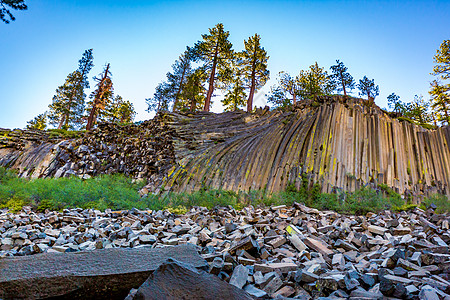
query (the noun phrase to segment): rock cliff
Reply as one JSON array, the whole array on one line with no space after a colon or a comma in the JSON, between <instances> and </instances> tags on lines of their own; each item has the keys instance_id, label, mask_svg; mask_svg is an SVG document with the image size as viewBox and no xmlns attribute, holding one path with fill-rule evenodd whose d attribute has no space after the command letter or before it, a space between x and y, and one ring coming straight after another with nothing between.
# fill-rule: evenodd
<instances>
[{"instance_id":1,"label":"rock cliff","mask_svg":"<svg viewBox=\"0 0 450 300\"><path fill-rule=\"evenodd\" d=\"M140 125L121 126L106 124L80 138L66 141L44 139L41 143L28 134L23 146L17 147L1 138L5 131L0 132L0 164L17 169L24 176L34 177L65 176L72 174L82 176L121 172L140 178L148 179L149 184L144 191L154 192L171 191L180 192L197 190L204 187L236 190L265 189L269 192L281 191L290 183L300 187L303 175L312 183L321 183L323 192L352 191L364 185L376 186L385 184L400 193L412 194L418 200L425 195L437 192L450 195L450 127L428 130L408 122L392 118L375 105L369 105L362 99L336 97L324 97L315 102L305 101L288 111L271 111L262 108L251 114L242 112L210 113L172 113L162 114Z\"/></svg>"}]
</instances>

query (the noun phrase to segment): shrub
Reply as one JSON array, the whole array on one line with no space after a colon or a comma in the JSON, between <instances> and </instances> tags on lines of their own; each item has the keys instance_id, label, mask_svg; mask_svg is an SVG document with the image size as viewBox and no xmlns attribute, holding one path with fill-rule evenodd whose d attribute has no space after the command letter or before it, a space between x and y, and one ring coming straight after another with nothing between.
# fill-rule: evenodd
<instances>
[{"instance_id":1,"label":"shrub","mask_svg":"<svg viewBox=\"0 0 450 300\"><path fill-rule=\"evenodd\" d=\"M285 191L268 195L265 190L256 190L235 192L231 191L203 189L192 193L167 193L163 195L154 195L150 194L143 198L139 196L138 190L145 184L141 181L137 182L122 175L104 175L84 180L77 177L50 179L39 179L29 180L22 178L18 178L14 172L0 167L0 208L6 207L18 212L24 205L29 205L40 211L79 207L103 210L110 208L115 210L130 209L134 208L158 210L167 209L176 214L184 213L193 206L202 206L210 209L219 206L226 206L230 205L238 209L251 205L255 206L262 205L268 206L285 204L290 205L296 202L301 202L308 206L322 210L333 210L341 213L362 214L369 212L375 212L386 209L401 210L411 209L416 206L407 203L394 191L386 185L379 184L377 191L369 187L364 187L352 193L332 194L324 194L320 192L321 188L319 184L310 185L306 175L302 175L299 189L293 184L288 185ZM424 200L423 204L429 206L432 202L438 207L437 212L446 212L450 211L449 199L445 196L436 194Z\"/></svg>"},{"instance_id":2,"label":"shrub","mask_svg":"<svg viewBox=\"0 0 450 300\"><path fill-rule=\"evenodd\" d=\"M450 212L450 200L447 196L439 194L434 194L429 197L423 200L422 204L428 207L432 204L435 204L437 207L436 212L439 213L443 213Z\"/></svg>"}]
</instances>

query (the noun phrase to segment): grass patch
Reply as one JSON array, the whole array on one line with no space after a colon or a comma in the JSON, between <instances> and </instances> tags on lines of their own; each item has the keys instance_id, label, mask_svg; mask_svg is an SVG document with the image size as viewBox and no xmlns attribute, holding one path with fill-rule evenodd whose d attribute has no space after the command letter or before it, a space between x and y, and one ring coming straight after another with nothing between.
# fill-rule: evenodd
<instances>
[{"instance_id":1,"label":"grass patch","mask_svg":"<svg viewBox=\"0 0 450 300\"><path fill-rule=\"evenodd\" d=\"M0 167L0 208L8 208L14 211L19 211L25 204L39 211L50 210L61 210L65 208L92 208L102 210L109 208L116 210L128 210L133 208L158 210L167 209L176 214L186 213L191 207L200 206L211 208L230 205L237 209L251 205L256 206L262 205L267 206L284 204L289 205L298 202L320 210L331 210L342 213L361 214L388 209L397 210L408 210L415 207L404 200L388 186L380 185L378 191L367 187L363 187L353 193L322 194L318 184L309 184L307 177L303 176L298 188L294 185L288 185L285 191L269 195L263 190L255 190L247 192L238 192L219 190L202 190L191 193L168 193L164 195L151 195L141 198L138 192L144 182L135 182L131 179L122 175L104 175L84 180L77 177L29 180L22 178L18 178L16 174L10 170ZM434 195L425 200L423 204L429 206L432 202L438 207L437 212L446 212L450 210L450 203L446 196Z\"/></svg>"},{"instance_id":2,"label":"grass patch","mask_svg":"<svg viewBox=\"0 0 450 300\"><path fill-rule=\"evenodd\" d=\"M54 129L48 129L47 132L48 132L50 137L57 137L71 139L79 138L83 136L86 131L87 130L82 130L78 131L74 130Z\"/></svg>"}]
</instances>

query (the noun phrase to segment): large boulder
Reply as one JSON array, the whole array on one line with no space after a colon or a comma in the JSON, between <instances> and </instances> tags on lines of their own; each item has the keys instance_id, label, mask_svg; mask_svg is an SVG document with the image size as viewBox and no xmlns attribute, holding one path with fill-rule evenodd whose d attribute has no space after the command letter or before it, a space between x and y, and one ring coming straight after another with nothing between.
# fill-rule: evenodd
<instances>
[{"instance_id":1,"label":"large boulder","mask_svg":"<svg viewBox=\"0 0 450 300\"><path fill-rule=\"evenodd\" d=\"M134 296L133 300L157 300L180 299L188 300L215 299L238 299L240 300L253 299L255 298L243 290L222 280L215 276L204 271L198 270L190 265L171 259L170 259L163 264L143 283Z\"/></svg>"},{"instance_id":2,"label":"large boulder","mask_svg":"<svg viewBox=\"0 0 450 300\"><path fill-rule=\"evenodd\" d=\"M208 264L198 253L194 245L187 244L174 247L159 248L119 249L120 248L98 250L86 252L66 253L46 253L29 256L4 258L0 260L0 299L38 299L54 297L61 299L124 299L131 289L139 287L149 276L156 269L169 258L173 258L184 263L188 263L194 268L208 269Z\"/></svg>"}]
</instances>

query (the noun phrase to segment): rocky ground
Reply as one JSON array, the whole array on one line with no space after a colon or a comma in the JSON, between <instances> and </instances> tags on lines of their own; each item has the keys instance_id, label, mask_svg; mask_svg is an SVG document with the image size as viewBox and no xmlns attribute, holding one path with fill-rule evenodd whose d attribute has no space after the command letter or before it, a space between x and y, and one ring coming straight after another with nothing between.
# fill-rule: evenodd
<instances>
[{"instance_id":1,"label":"rocky ground","mask_svg":"<svg viewBox=\"0 0 450 300\"><path fill-rule=\"evenodd\" d=\"M239 211L230 207L212 209L194 208L184 215L175 215L167 211L104 211L74 209L57 212L34 212L27 208L16 214L5 211L0 213L0 263L12 256L23 256L46 252L50 253L88 251L106 248L162 248L189 243L196 245L199 252L209 265L209 273L257 298L334 299L450 299L450 232L449 227L450 215L435 214L432 206L426 211L417 208L409 212L394 213L387 211L377 214L370 213L365 216L342 215L328 211L319 211L296 203L291 207L282 206L266 208L247 207Z\"/></svg>"}]
</instances>

